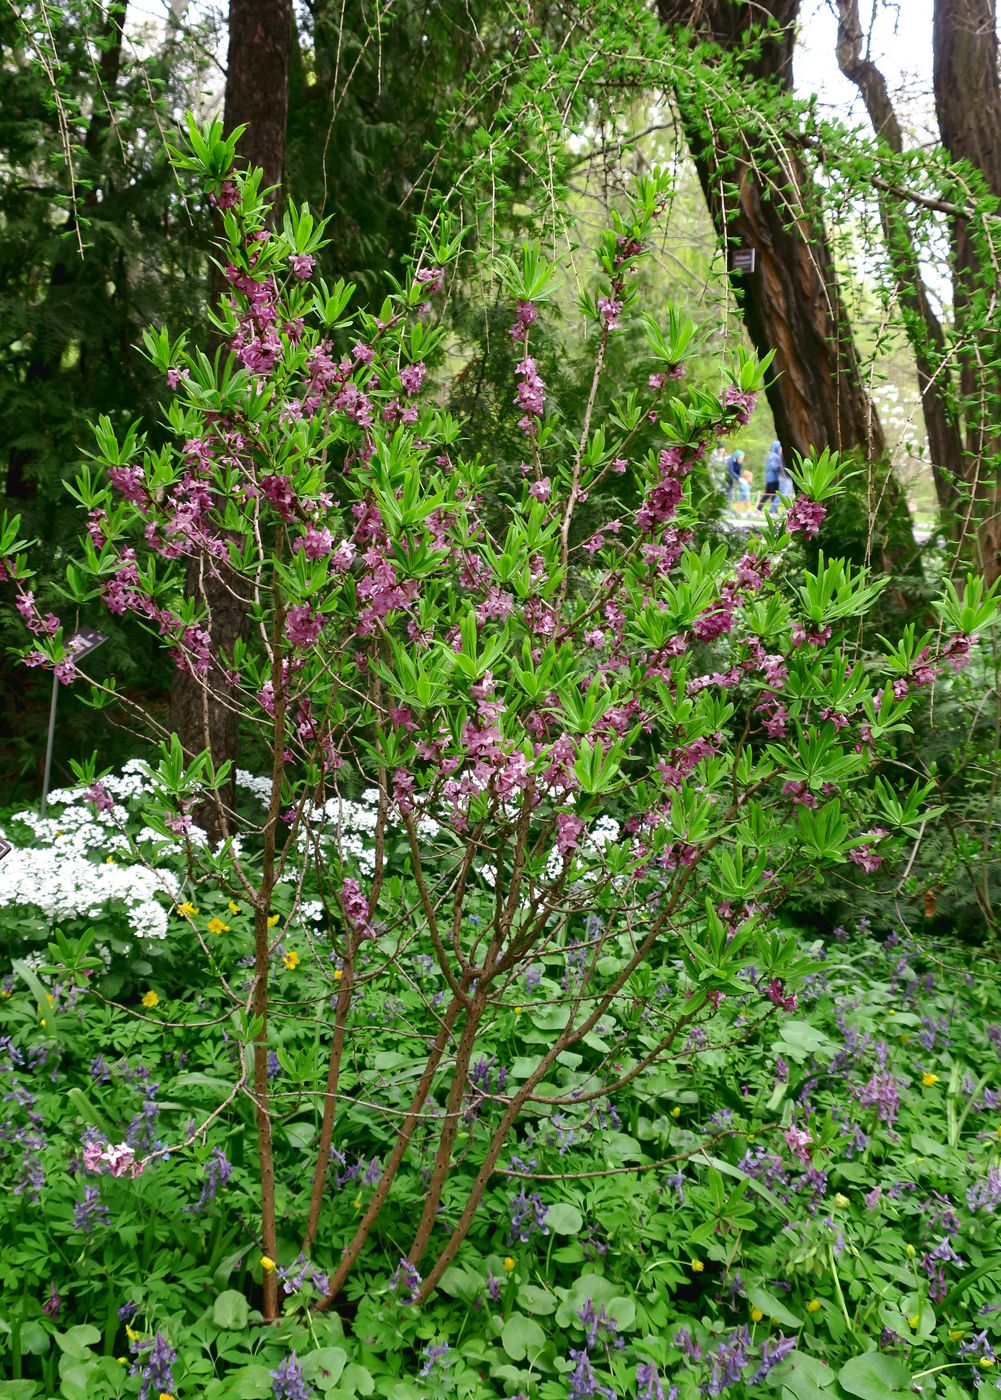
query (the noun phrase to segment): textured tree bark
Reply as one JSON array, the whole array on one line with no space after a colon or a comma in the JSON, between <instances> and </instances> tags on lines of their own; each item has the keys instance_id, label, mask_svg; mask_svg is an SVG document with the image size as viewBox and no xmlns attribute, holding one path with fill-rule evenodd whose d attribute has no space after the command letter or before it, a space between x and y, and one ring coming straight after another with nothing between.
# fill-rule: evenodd
<instances>
[{"instance_id":1,"label":"textured tree bark","mask_svg":"<svg viewBox=\"0 0 1001 1400\"><path fill-rule=\"evenodd\" d=\"M952 221L954 310L958 332L970 329L961 358L961 378L967 418L966 457L963 476L966 489L966 525L975 536L977 561L989 583L1001 576L1001 436L998 432L999 400L998 365L1001 360L996 256L984 262L970 221L958 217ZM1001 199L1001 78L998 67L998 42L995 0L935 0L933 15L933 77L936 112L942 142L953 161L968 161L982 173L988 192ZM989 320L984 315L985 305L993 310Z\"/></svg>"},{"instance_id":2,"label":"textured tree bark","mask_svg":"<svg viewBox=\"0 0 1001 1400\"><path fill-rule=\"evenodd\" d=\"M872 467L873 542L888 567L897 572L912 571L916 553L903 492L886 461L885 436L864 382L822 217L820 198L794 145L776 128L768 150L752 149L733 120L717 124L702 87L681 77L674 88L679 114L715 228L724 248L743 246L757 249L757 270L752 274L732 274L732 284L751 341L760 356L774 349L776 377L766 394L786 456L815 447L859 452ZM661 23L685 30L694 45L710 43L737 60L748 79L791 94L794 29L801 0L657 0ZM759 32L767 20L774 22L765 36Z\"/></svg>"},{"instance_id":3,"label":"textured tree bark","mask_svg":"<svg viewBox=\"0 0 1001 1400\"><path fill-rule=\"evenodd\" d=\"M783 448L806 452L810 445L843 449L861 448L869 459L882 457L885 445L879 419L862 383L849 320L838 286L832 256L808 176L797 153L784 143L766 154L782 168L777 176L761 174L761 160L731 127L718 127L696 85L676 90L681 120L717 233L725 246L753 246L757 251L757 272L733 276L733 284L752 342L760 355L774 349L778 378L767 394ZM800 0L771 0L759 5L721 0L657 0L662 23L686 26L698 41L710 41L731 54L744 55L742 66L749 77L791 93L794 31ZM780 28L755 45L752 30L769 15Z\"/></svg>"},{"instance_id":4,"label":"textured tree bark","mask_svg":"<svg viewBox=\"0 0 1001 1400\"><path fill-rule=\"evenodd\" d=\"M886 247L915 360L937 498L945 518L958 524L959 495L956 487L964 473L964 443L953 392L951 368L945 359L945 336L930 302L906 217L891 194L883 192L878 196L880 216ZM903 152L903 136L883 74L864 52L858 0L838 0L839 23L837 53L840 70L859 89L876 136L897 156Z\"/></svg>"},{"instance_id":5,"label":"textured tree bark","mask_svg":"<svg viewBox=\"0 0 1001 1400\"><path fill-rule=\"evenodd\" d=\"M227 133L240 124L247 127L238 147L238 157L246 165L263 167L265 188L281 185L285 151L292 24L290 0L230 0L230 28L223 126ZM178 671L171 693L170 722L189 757L209 748L216 767L226 760L236 763L239 729L235 690L227 676L227 663L236 642L246 635L247 607L231 571L202 555L189 561L186 592L198 598L205 608L215 662L204 678ZM235 794L232 774L218 794L219 800L202 802L192 815L215 842L226 834ZM217 270L213 272L211 294L215 300L224 285Z\"/></svg>"}]
</instances>

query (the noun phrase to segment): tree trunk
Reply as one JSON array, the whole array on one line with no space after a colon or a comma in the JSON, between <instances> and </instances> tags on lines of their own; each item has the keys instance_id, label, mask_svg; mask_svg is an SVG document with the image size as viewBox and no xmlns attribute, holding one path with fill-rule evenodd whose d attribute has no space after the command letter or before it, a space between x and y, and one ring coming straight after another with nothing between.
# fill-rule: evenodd
<instances>
[{"instance_id":1,"label":"tree trunk","mask_svg":"<svg viewBox=\"0 0 1001 1400\"><path fill-rule=\"evenodd\" d=\"M862 383L848 315L843 304L817 198L797 153L787 143L759 155L731 129L718 126L697 83L676 88L681 120L718 236L726 248L755 248L758 268L753 274L734 274L733 285L752 342L760 355L774 349L778 377L767 395L782 447L804 453L812 446L863 450L869 460L883 456L884 440L878 417ZM800 0L769 0L761 6L724 0L658 0L659 15L664 25L688 25L698 40L714 42L729 55L741 56L741 70L750 80L767 84L783 93L791 93L794 31ZM764 10L776 23L775 31L752 47L752 28L762 22ZM760 155L779 164L782 175L762 174Z\"/></svg>"},{"instance_id":2,"label":"tree trunk","mask_svg":"<svg viewBox=\"0 0 1001 1400\"><path fill-rule=\"evenodd\" d=\"M991 307L999 292L995 262L978 247L978 233L969 220L957 218L952 221L954 309L957 330L965 342L961 358L961 379L967 417L967 454L964 470L966 524L976 541L977 561L989 583L1001 576L1001 490L998 483L1001 442L997 427L999 412L997 369L1001 352L996 310L985 324L982 301ZM981 171L988 193L1001 200L1001 97L995 0L935 0L933 26L934 59L933 74L936 111L942 142L952 160L969 162Z\"/></svg>"},{"instance_id":3,"label":"tree trunk","mask_svg":"<svg viewBox=\"0 0 1001 1400\"><path fill-rule=\"evenodd\" d=\"M237 126L247 125L237 153L244 164L263 168L265 188L281 185L285 151L292 21L290 0L230 0L230 29L223 126L227 133ZM170 727L177 732L188 758L208 748L216 767L226 760L236 763L239 730L236 692L226 673L235 643L246 635L247 607L231 571L202 554L189 562L186 592L198 598L205 608L215 663L203 678L178 670L171 692ZM219 802L207 801L195 809L194 819L216 842L227 833L225 812L232 809L235 794L232 774L219 793ZM213 300L222 292L222 282L217 270L212 279Z\"/></svg>"},{"instance_id":4,"label":"tree trunk","mask_svg":"<svg viewBox=\"0 0 1001 1400\"><path fill-rule=\"evenodd\" d=\"M958 522L959 498L957 488L964 472L964 446L942 327L930 303L908 222L891 194L883 192L878 195L880 217L888 256L915 359L937 499L944 516L951 522ZM840 70L857 88L862 97L876 137L898 156L904 151L902 133L883 74L864 54L858 0L838 0L839 23L837 53Z\"/></svg>"}]
</instances>

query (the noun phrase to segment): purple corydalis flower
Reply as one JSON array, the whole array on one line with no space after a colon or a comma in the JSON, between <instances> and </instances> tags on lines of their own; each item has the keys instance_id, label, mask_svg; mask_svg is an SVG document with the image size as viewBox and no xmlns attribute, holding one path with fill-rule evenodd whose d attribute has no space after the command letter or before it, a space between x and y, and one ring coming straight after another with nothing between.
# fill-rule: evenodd
<instances>
[{"instance_id":1,"label":"purple corydalis flower","mask_svg":"<svg viewBox=\"0 0 1001 1400\"><path fill-rule=\"evenodd\" d=\"M74 1203L73 1228L90 1234L96 1225L106 1226L109 1222L110 1218L108 1209L101 1200L99 1188L88 1186L84 1188L83 1200Z\"/></svg>"},{"instance_id":2,"label":"purple corydalis flower","mask_svg":"<svg viewBox=\"0 0 1001 1400\"><path fill-rule=\"evenodd\" d=\"M131 1375L141 1374L142 1380L139 1393L139 1400L149 1400L163 1393L174 1394L174 1384L172 1367L176 1359L176 1353L158 1330L153 1341L137 1341L132 1344L132 1354L137 1358L130 1371Z\"/></svg>"},{"instance_id":3,"label":"purple corydalis flower","mask_svg":"<svg viewBox=\"0 0 1001 1400\"><path fill-rule=\"evenodd\" d=\"M550 1234L545 1222L548 1209L537 1192L528 1197L523 1187L511 1203L511 1225L508 1242L527 1242L536 1231L544 1235Z\"/></svg>"},{"instance_id":4,"label":"purple corydalis flower","mask_svg":"<svg viewBox=\"0 0 1001 1400\"><path fill-rule=\"evenodd\" d=\"M422 1377L430 1376L435 1367L449 1352L451 1347L446 1343L439 1344L429 1344L421 1351L422 1365L418 1374Z\"/></svg>"},{"instance_id":5,"label":"purple corydalis flower","mask_svg":"<svg viewBox=\"0 0 1001 1400\"><path fill-rule=\"evenodd\" d=\"M416 1302L422 1283L421 1277L415 1266L407 1258L401 1258L397 1269L391 1278L389 1287L391 1294L395 1292L401 1283L407 1291L405 1296L400 1299L401 1304L410 1304Z\"/></svg>"},{"instance_id":6,"label":"purple corydalis flower","mask_svg":"<svg viewBox=\"0 0 1001 1400\"><path fill-rule=\"evenodd\" d=\"M570 1350L569 1359L576 1362L575 1368L569 1379L567 1400L592 1400L592 1397L601 1396L608 1400L617 1400L616 1393L613 1388L600 1385L594 1374L590 1359L586 1350L576 1351Z\"/></svg>"},{"instance_id":7,"label":"purple corydalis flower","mask_svg":"<svg viewBox=\"0 0 1001 1400\"><path fill-rule=\"evenodd\" d=\"M272 1382L273 1400L308 1400L314 1393L313 1388L307 1384L303 1376L295 1350L276 1369L269 1372Z\"/></svg>"},{"instance_id":8,"label":"purple corydalis flower","mask_svg":"<svg viewBox=\"0 0 1001 1400\"><path fill-rule=\"evenodd\" d=\"M637 1391L636 1400L665 1400L665 1395L661 1382L658 1369L654 1363L638 1364L636 1370L636 1383ZM677 1394L677 1388L672 1388L672 1393Z\"/></svg>"},{"instance_id":9,"label":"purple corydalis flower","mask_svg":"<svg viewBox=\"0 0 1001 1400\"><path fill-rule=\"evenodd\" d=\"M748 1384L753 1385L765 1378L773 1368L783 1360L795 1349L797 1342L796 1337L785 1337L780 1334L776 1339L767 1339L762 1346L760 1364L749 1380Z\"/></svg>"},{"instance_id":10,"label":"purple corydalis flower","mask_svg":"<svg viewBox=\"0 0 1001 1400\"><path fill-rule=\"evenodd\" d=\"M983 1210L992 1214L1001 1203L1001 1165L988 1168L986 1178L978 1182L967 1190L967 1204L971 1211Z\"/></svg>"},{"instance_id":11,"label":"purple corydalis flower","mask_svg":"<svg viewBox=\"0 0 1001 1400\"><path fill-rule=\"evenodd\" d=\"M218 1188L227 1184L232 1173L233 1167L220 1148L214 1148L209 1159L203 1167L204 1177L200 1198L194 1207L188 1209L193 1213L202 1210L207 1204L215 1199Z\"/></svg>"}]
</instances>

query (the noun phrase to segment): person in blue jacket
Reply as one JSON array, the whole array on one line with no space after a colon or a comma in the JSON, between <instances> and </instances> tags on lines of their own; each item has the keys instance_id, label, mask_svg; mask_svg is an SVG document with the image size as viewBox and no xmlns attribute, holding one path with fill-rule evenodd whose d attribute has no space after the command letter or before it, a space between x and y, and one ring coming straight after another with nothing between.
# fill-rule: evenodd
<instances>
[{"instance_id":1,"label":"person in blue jacket","mask_svg":"<svg viewBox=\"0 0 1001 1400\"><path fill-rule=\"evenodd\" d=\"M764 471L764 488L759 499L757 509L761 512L766 502L770 502L770 507L773 513L776 507L780 476L783 472L784 466L781 444L776 440L772 444L766 460Z\"/></svg>"},{"instance_id":2,"label":"person in blue jacket","mask_svg":"<svg viewBox=\"0 0 1001 1400\"><path fill-rule=\"evenodd\" d=\"M739 490L739 485L742 477L745 454L743 450L735 450L726 461L727 487L727 496L728 504L733 504Z\"/></svg>"}]
</instances>

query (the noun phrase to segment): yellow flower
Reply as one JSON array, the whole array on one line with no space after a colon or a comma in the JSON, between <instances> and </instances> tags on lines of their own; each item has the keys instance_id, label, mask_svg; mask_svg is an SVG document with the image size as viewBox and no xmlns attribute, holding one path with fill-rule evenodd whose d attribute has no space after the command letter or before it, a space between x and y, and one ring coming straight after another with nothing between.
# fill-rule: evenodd
<instances>
[{"instance_id":1,"label":"yellow flower","mask_svg":"<svg viewBox=\"0 0 1001 1400\"><path fill-rule=\"evenodd\" d=\"M160 1392L158 1400L174 1400L174 1396L166 1392Z\"/></svg>"},{"instance_id":2,"label":"yellow flower","mask_svg":"<svg viewBox=\"0 0 1001 1400\"><path fill-rule=\"evenodd\" d=\"M806 1303L806 1310L810 1313L816 1313L822 1306L820 1299L813 1298Z\"/></svg>"},{"instance_id":3,"label":"yellow flower","mask_svg":"<svg viewBox=\"0 0 1001 1400\"><path fill-rule=\"evenodd\" d=\"M296 951L292 950L285 953L282 958L283 965L289 970L295 970L300 963L300 956Z\"/></svg>"},{"instance_id":4,"label":"yellow flower","mask_svg":"<svg viewBox=\"0 0 1001 1400\"><path fill-rule=\"evenodd\" d=\"M939 1077L932 1073L925 1073L922 1077L922 1084L926 1087L930 1087L939 1082Z\"/></svg>"},{"instance_id":5,"label":"yellow flower","mask_svg":"<svg viewBox=\"0 0 1001 1400\"><path fill-rule=\"evenodd\" d=\"M266 1255L262 1255L259 1261L261 1269L266 1273L273 1272L276 1268L275 1261Z\"/></svg>"},{"instance_id":6,"label":"yellow flower","mask_svg":"<svg viewBox=\"0 0 1001 1400\"><path fill-rule=\"evenodd\" d=\"M505 1256L502 1262L502 1266L505 1271L509 1273L515 1269L516 1265L514 1258L510 1256Z\"/></svg>"},{"instance_id":7,"label":"yellow flower","mask_svg":"<svg viewBox=\"0 0 1001 1400\"><path fill-rule=\"evenodd\" d=\"M267 925L269 928L277 925L281 916L277 913L268 917L267 921Z\"/></svg>"},{"instance_id":8,"label":"yellow flower","mask_svg":"<svg viewBox=\"0 0 1001 1400\"><path fill-rule=\"evenodd\" d=\"M675 1119L679 1117L681 1112L681 1108L680 1105L675 1105L670 1111L670 1115Z\"/></svg>"},{"instance_id":9,"label":"yellow flower","mask_svg":"<svg viewBox=\"0 0 1001 1400\"><path fill-rule=\"evenodd\" d=\"M123 1356L115 1359L119 1365L124 1366L128 1364L128 1358Z\"/></svg>"},{"instance_id":10,"label":"yellow flower","mask_svg":"<svg viewBox=\"0 0 1001 1400\"><path fill-rule=\"evenodd\" d=\"M965 1335L965 1329L958 1329L954 1330L949 1330L948 1337L951 1342L961 1341Z\"/></svg>"},{"instance_id":11,"label":"yellow flower","mask_svg":"<svg viewBox=\"0 0 1001 1400\"><path fill-rule=\"evenodd\" d=\"M994 1365L994 1358L985 1356L980 1358L979 1365L986 1370Z\"/></svg>"},{"instance_id":12,"label":"yellow flower","mask_svg":"<svg viewBox=\"0 0 1001 1400\"><path fill-rule=\"evenodd\" d=\"M159 997L155 991L151 990L146 992L142 998L142 1004L145 1009L154 1009L159 1003Z\"/></svg>"},{"instance_id":13,"label":"yellow flower","mask_svg":"<svg viewBox=\"0 0 1001 1400\"><path fill-rule=\"evenodd\" d=\"M343 970L339 968L334 971L334 980L338 981L342 980L343 976Z\"/></svg>"},{"instance_id":14,"label":"yellow flower","mask_svg":"<svg viewBox=\"0 0 1001 1400\"><path fill-rule=\"evenodd\" d=\"M4 999L9 998L12 994L12 988L8 987L4 987L0 993ZM1001 1135L1001 1129L998 1129L999 1135Z\"/></svg>"},{"instance_id":15,"label":"yellow flower","mask_svg":"<svg viewBox=\"0 0 1001 1400\"><path fill-rule=\"evenodd\" d=\"M835 1194L834 1201L835 1206L842 1209L847 1208L850 1204L850 1198L839 1192Z\"/></svg>"},{"instance_id":16,"label":"yellow flower","mask_svg":"<svg viewBox=\"0 0 1001 1400\"><path fill-rule=\"evenodd\" d=\"M139 1332L133 1329L128 1325L126 1325L126 1335L129 1341L136 1341L140 1336Z\"/></svg>"},{"instance_id":17,"label":"yellow flower","mask_svg":"<svg viewBox=\"0 0 1001 1400\"><path fill-rule=\"evenodd\" d=\"M691 1267L693 1271L699 1273L704 1271L704 1262L699 1259L691 1261Z\"/></svg>"},{"instance_id":18,"label":"yellow flower","mask_svg":"<svg viewBox=\"0 0 1001 1400\"><path fill-rule=\"evenodd\" d=\"M753 1306L750 1314L752 1322L756 1323L761 1322L764 1316L763 1311Z\"/></svg>"},{"instance_id":19,"label":"yellow flower","mask_svg":"<svg viewBox=\"0 0 1001 1400\"><path fill-rule=\"evenodd\" d=\"M362 1200L360 1196L357 1196L354 1200L352 1204L355 1211L359 1211L362 1206Z\"/></svg>"},{"instance_id":20,"label":"yellow flower","mask_svg":"<svg viewBox=\"0 0 1001 1400\"><path fill-rule=\"evenodd\" d=\"M889 1008L886 1014L891 1017L896 1015L895 1009Z\"/></svg>"},{"instance_id":21,"label":"yellow flower","mask_svg":"<svg viewBox=\"0 0 1001 1400\"><path fill-rule=\"evenodd\" d=\"M233 916L241 913L240 906L231 899L228 902L228 907L229 911Z\"/></svg>"},{"instance_id":22,"label":"yellow flower","mask_svg":"<svg viewBox=\"0 0 1001 1400\"><path fill-rule=\"evenodd\" d=\"M39 1022L41 1028L46 1028L47 1023L45 1018L41 1018Z\"/></svg>"},{"instance_id":23,"label":"yellow flower","mask_svg":"<svg viewBox=\"0 0 1001 1400\"><path fill-rule=\"evenodd\" d=\"M230 926L226 925L223 921L217 918L213 918L208 923L207 928L209 933L214 934L219 934L230 931Z\"/></svg>"},{"instance_id":24,"label":"yellow flower","mask_svg":"<svg viewBox=\"0 0 1001 1400\"><path fill-rule=\"evenodd\" d=\"M46 999L47 1003L50 1007L54 1006L55 1002L55 997L51 994L47 994Z\"/></svg>"},{"instance_id":25,"label":"yellow flower","mask_svg":"<svg viewBox=\"0 0 1001 1400\"><path fill-rule=\"evenodd\" d=\"M921 1318L920 1319L920 1314L913 1314L907 1318L908 1325L913 1329L915 1329L919 1326Z\"/></svg>"},{"instance_id":26,"label":"yellow flower","mask_svg":"<svg viewBox=\"0 0 1001 1400\"><path fill-rule=\"evenodd\" d=\"M523 1012L523 1006L514 1006L514 1014L519 1017Z\"/></svg>"},{"instance_id":27,"label":"yellow flower","mask_svg":"<svg viewBox=\"0 0 1001 1400\"><path fill-rule=\"evenodd\" d=\"M112 865L116 864L115 858L111 854L105 858L105 865Z\"/></svg>"},{"instance_id":28,"label":"yellow flower","mask_svg":"<svg viewBox=\"0 0 1001 1400\"><path fill-rule=\"evenodd\" d=\"M199 908L188 901L185 901L178 906L176 911L178 916L189 918L195 916L199 913Z\"/></svg>"}]
</instances>

